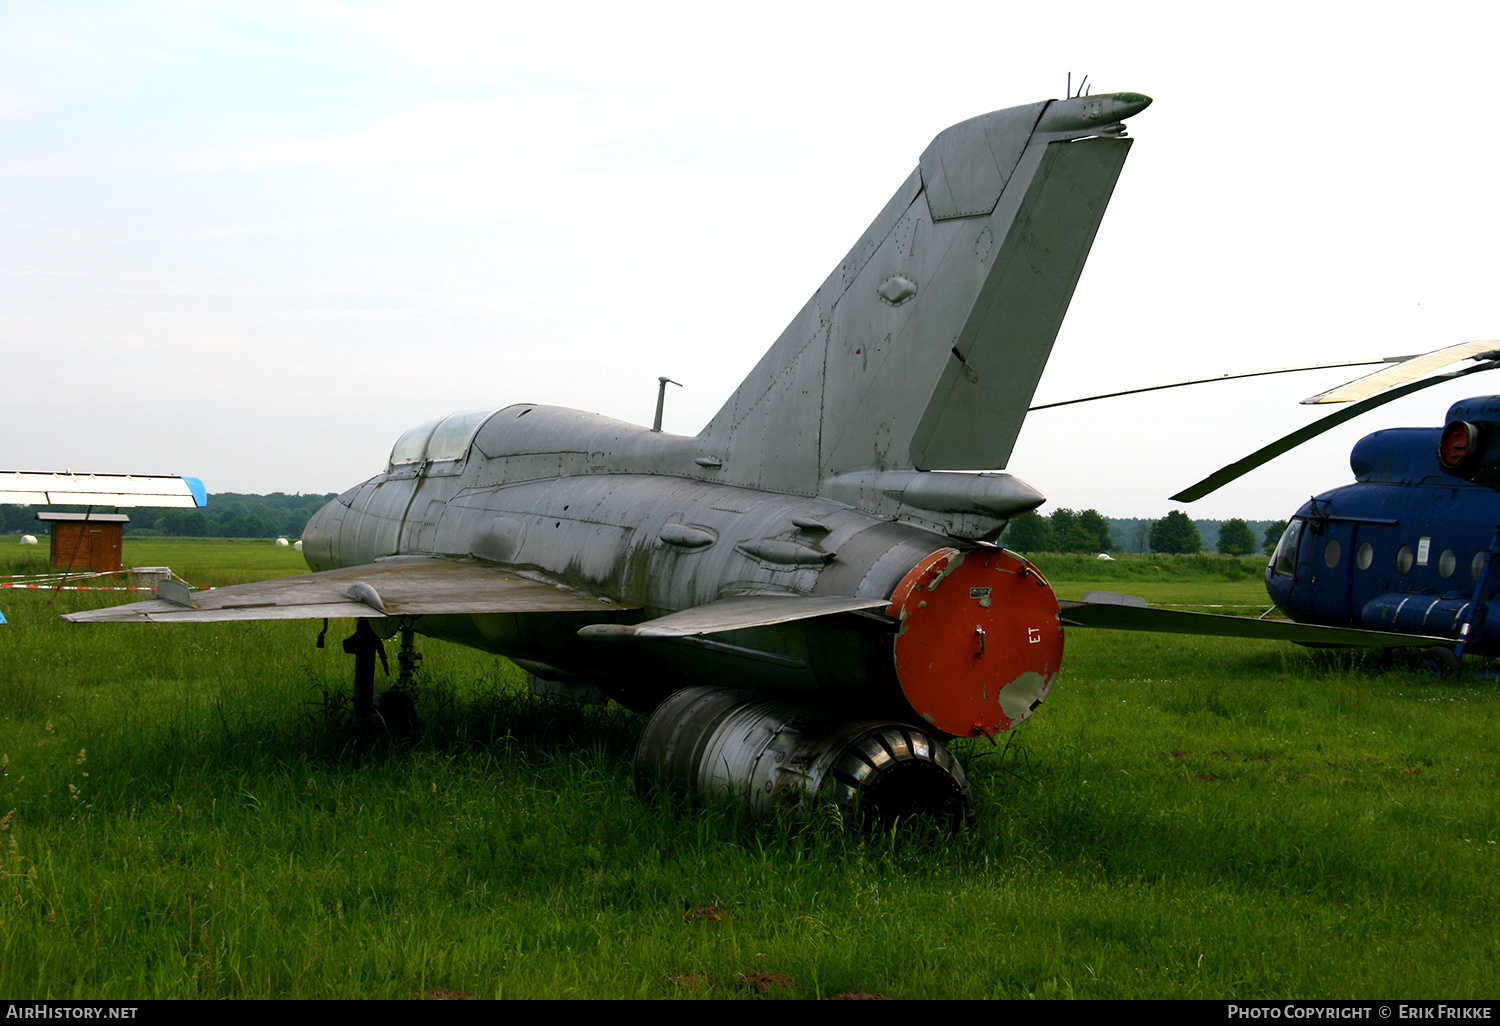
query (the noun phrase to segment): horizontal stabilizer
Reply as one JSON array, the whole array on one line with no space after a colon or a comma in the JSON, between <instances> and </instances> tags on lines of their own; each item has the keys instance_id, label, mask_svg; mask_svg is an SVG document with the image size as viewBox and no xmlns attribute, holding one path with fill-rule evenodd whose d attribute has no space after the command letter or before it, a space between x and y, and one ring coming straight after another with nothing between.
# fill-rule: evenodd
<instances>
[{"instance_id":1,"label":"horizontal stabilizer","mask_svg":"<svg viewBox=\"0 0 1500 1026\"><path fill-rule=\"evenodd\" d=\"M1062 601L1060 619L1064 625L1107 629L1289 641L1304 644L1344 647L1422 647L1453 642L1451 638L1311 625L1284 621L1201 613L1122 603L1118 600L1130 596L1116 596L1111 600L1100 602Z\"/></svg>"},{"instance_id":2,"label":"horizontal stabilizer","mask_svg":"<svg viewBox=\"0 0 1500 1026\"><path fill-rule=\"evenodd\" d=\"M1138 596L1104 591L1089 591L1084 594L1082 599L1083 603L1093 605L1121 605L1145 608L1148 604L1145 599Z\"/></svg>"},{"instance_id":3,"label":"horizontal stabilizer","mask_svg":"<svg viewBox=\"0 0 1500 1026\"><path fill-rule=\"evenodd\" d=\"M426 557L396 557L364 565L217 589L193 594L190 607L168 598L75 613L62 617L69 622L214 622L246 620L349 618L451 614L601 611L631 607L520 571L481 563Z\"/></svg>"},{"instance_id":4,"label":"horizontal stabilizer","mask_svg":"<svg viewBox=\"0 0 1500 1026\"><path fill-rule=\"evenodd\" d=\"M13 504L36 505L72 504L123 507L169 507L192 508L206 506L206 492L201 481L195 478L151 475L109 475L12 471L0 473L0 501Z\"/></svg>"},{"instance_id":5,"label":"horizontal stabilizer","mask_svg":"<svg viewBox=\"0 0 1500 1026\"><path fill-rule=\"evenodd\" d=\"M598 624L584 627L579 632L580 637L597 640L684 637L776 624L846 612L882 608L889 604L889 599L865 599L840 597L786 595L733 596L635 625Z\"/></svg>"}]
</instances>

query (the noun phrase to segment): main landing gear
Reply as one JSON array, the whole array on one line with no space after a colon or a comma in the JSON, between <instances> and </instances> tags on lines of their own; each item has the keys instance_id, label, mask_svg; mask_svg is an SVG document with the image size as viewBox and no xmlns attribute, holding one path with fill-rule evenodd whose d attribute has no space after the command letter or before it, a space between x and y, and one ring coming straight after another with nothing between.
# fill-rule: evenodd
<instances>
[{"instance_id":1,"label":"main landing gear","mask_svg":"<svg viewBox=\"0 0 1500 1026\"><path fill-rule=\"evenodd\" d=\"M1437 678L1456 677L1462 670L1462 658L1454 649L1443 646L1435 646L1425 650L1420 656L1420 666L1426 672Z\"/></svg>"},{"instance_id":2,"label":"main landing gear","mask_svg":"<svg viewBox=\"0 0 1500 1026\"><path fill-rule=\"evenodd\" d=\"M414 629L407 623L400 628L401 646L398 655L398 675L394 686L379 695L375 694L375 665L377 658L388 676L389 670L382 640L372 627L369 618L359 618L354 633L343 641L343 650L355 658L351 729L358 743L367 744L383 737L409 742L418 739L420 728L415 706L416 686L414 680L416 668L422 657L414 648Z\"/></svg>"}]
</instances>

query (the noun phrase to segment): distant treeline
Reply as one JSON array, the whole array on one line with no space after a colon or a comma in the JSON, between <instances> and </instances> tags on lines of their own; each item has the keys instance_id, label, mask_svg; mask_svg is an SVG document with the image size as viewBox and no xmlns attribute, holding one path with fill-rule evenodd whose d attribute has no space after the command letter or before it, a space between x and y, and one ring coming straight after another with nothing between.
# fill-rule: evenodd
<instances>
[{"instance_id":1,"label":"distant treeline","mask_svg":"<svg viewBox=\"0 0 1500 1026\"><path fill-rule=\"evenodd\" d=\"M205 509L133 508L124 511L131 517L124 534L142 537L156 536L238 538L299 538L312 514L335 497L336 493L316 495L278 493L266 495L231 493L210 493ZM46 525L35 520L35 513L58 511L84 512L87 506L28 506L0 504L0 534L46 534Z\"/></svg>"},{"instance_id":2,"label":"distant treeline","mask_svg":"<svg viewBox=\"0 0 1500 1026\"><path fill-rule=\"evenodd\" d=\"M1108 519L1116 551L1139 553L1153 551L1149 543L1151 528L1156 521L1149 519ZM1218 552L1220 531L1229 520L1192 520L1202 541L1202 552ZM1244 522L1258 541L1257 547L1263 549L1265 536L1268 528L1276 526L1275 536L1278 540L1285 525L1285 521L1248 520Z\"/></svg>"},{"instance_id":3,"label":"distant treeline","mask_svg":"<svg viewBox=\"0 0 1500 1026\"><path fill-rule=\"evenodd\" d=\"M234 493L210 493L207 509L172 509L134 508L126 511L132 520L125 526L125 534L139 536L246 538L299 538L312 515L336 494L315 495L276 493L265 495ZM1014 519L1004 534L1001 543L1021 551L1092 552L1157 552L1151 543L1151 531L1158 521L1138 518L1120 519L1104 517L1096 511L1058 509L1046 514L1032 514ZM0 534L46 534L46 525L33 519L38 511L85 511L83 506L25 506L0 504ZM1204 552L1219 551L1220 529L1233 521L1193 520ZM1274 527L1272 545L1285 522L1241 521L1254 536L1256 550L1264 547L1268 528Z\"/></svg>"},{"instance_id":4,"label":"distant treeline","mask_svg":"<svg viewBox=\"0 0 1500 1026\"><path fill-rule=\"evenodd\" d=\"M1257 552L1269 553L1285 528L1286 521L1192 520L1176 509L1159 520L1106 518L1094 510L1076 511L1061 507L1047 513L1033 513L1014 518L1001 536L1001 544L1023 553L1041 552L1074 553L1124 552L1129 553L1163 552L1174 553L1217 552L1234 555L1246 555Z\"/></svg>"}]
</instances>

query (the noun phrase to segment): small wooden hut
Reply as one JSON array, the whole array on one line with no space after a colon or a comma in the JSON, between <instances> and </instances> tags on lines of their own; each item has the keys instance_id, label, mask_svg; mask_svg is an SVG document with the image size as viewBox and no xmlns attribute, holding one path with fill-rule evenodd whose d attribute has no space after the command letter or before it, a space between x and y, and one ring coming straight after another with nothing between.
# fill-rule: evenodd
<instances>
[{"instance_id":1,"label":"small wooden hut","mask_svg":"<svg viewBox=\"0 0 1500 1026\"><path fill-rule=\"evenodd\" d=\"M123 525L130 521L126 514L38 512L34 518L50 525L50 549L51 567L63 571L118 571L123 569L122 556Z\"/></svg>"}]
</instances>

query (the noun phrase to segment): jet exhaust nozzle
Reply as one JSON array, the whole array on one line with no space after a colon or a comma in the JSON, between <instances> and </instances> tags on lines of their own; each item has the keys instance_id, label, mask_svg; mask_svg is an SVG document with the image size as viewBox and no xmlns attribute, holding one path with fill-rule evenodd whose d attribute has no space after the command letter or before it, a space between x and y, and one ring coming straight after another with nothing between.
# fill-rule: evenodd
<instances>
[{"instance_id":1,"label":"jet exhaust nozzle","mask_svg":"<svg viewBox=\"0 0 1500 1026\"><path fill-rule=\"evenodd\" d=\"M867 720L851 723L833 712L793 704L744 691L714 687L692 687L673 694L651 715L638 745L635 768L638 793L646 799L676 794L694 801L727 800L759 813L780 805L829 800L854 808L867 821L887 826L899 819L917 817L961 823L969 816L970 784L960 764L940 742L917 727L892 721Z\"/></svg>"}]
</instances>

